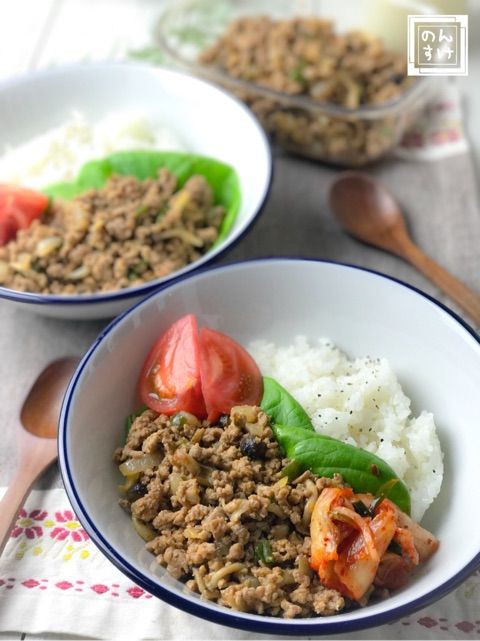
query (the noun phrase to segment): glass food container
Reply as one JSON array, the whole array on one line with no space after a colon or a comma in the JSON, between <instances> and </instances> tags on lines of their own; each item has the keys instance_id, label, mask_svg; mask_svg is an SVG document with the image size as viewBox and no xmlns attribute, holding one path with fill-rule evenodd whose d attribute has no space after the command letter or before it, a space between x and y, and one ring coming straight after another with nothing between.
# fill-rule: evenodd
<instances>
[{"instance_id":1,"label":"glass food container","mask_svg":"<svg viewBox=\"0 0 480 641\"><path fill-rule=\"evenodd\" d=\"M394 100L377 105L363 105L353 108L315 100L309 96L288 94L229 75L216 66L199 62L199 55L214 43L225 31L228 24L237 18L249 16L266 16L285 19L303 16L315 16L331 20L336 33L354 30L381 37L387 48L406 56L407 18L408 13L427 14L432 12L430 5L408 0L172 0L157 24L155 36L160 47L175 65L224 87L246 103L256 114L273 142L290 151L312 159L349 167L358 167L380 159L397 145L405 131L431 96L437 82L435 78L412 78L412 84Z\"/></svg>"}]
</instances>

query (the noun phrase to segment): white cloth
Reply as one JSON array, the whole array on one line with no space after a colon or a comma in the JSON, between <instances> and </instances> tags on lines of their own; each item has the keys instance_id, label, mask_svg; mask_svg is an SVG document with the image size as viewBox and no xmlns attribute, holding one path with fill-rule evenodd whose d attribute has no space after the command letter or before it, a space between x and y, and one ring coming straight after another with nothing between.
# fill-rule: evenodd
<instances>
[{"instance_id":1,"label":"white cloth","mask_svg":"<svg viewBox=\"0 0 480 641\"><path fill-rule=\"evenodd\" d=\"M76 634L91 638L127 640L132 641L144 639L177 640L256 639L259 635L231 629L201 620L169 606L138 587L116 569L97 549L81 526L71 508L63 489L32 492L16 523L0 561L0 632L22 631L31 634L39 633ZM453 593L427 609L392 624L342 636L342 639L397 639L408 638L437 639L477 639L480 634L480 575L478 571Z\"/></svg>"}]
</instances>

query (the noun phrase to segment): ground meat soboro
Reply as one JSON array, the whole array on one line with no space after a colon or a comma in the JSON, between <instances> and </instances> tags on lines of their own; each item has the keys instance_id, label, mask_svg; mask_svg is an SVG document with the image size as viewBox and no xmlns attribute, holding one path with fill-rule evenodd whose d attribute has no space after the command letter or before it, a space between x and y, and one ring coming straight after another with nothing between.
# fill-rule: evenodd
<instances>
[{"instance_id":1,"label":"ground meat soboro","mask_svg":"<svg viewBox=\"0 0 480 641\"><path fill-rule=\"evenodd\" d=\"M340 485L341 479L316 478L308 471L291 483L280 473L288 462L282 456L265 414L258 407L237 407L218 425L211 426L188 415L169 418L146 409L133 423L126 444L115 453L115 460L120 463L148 456L156 462L130 481L136 483L120 503L131 512L138 529L150 540L146 546L171 574L203 597L237 610L288 618L336 614L345 607L344 598L336 591L323 587L309 565L310 544L309 523L315 500L326 485Z\"/></svg>"},{"instance_id":2,"label":"ground meat soboro","mask_svg":"<svg viewBox=\"0 0 480 641\"><path fill-rule=\"evenodd\" d=\"M44 218L33 222L28 229L19 231L16 238L0 249L0 284L11 289L49 294L78 294L119 289L140 284L169 274L196 260L210 248L216 239L225 211L222 206L215 205L212 190L202 175L193 176L179 190L176 176L166 169L161 169L155 179L140 181L132 177L118 176L111 177L103 188L89 191L69 201L54 200Z\"/></svg>"},{"instance_id":3,"label":"ground meat soboro","mask_svg":"<svg viewBox=\"0 0 480 641\"><path fill-rule=\"evenodd\" d=\"M249 83L242 86L224 79L225 86L232 91L254 111L271 137L287 148L311 157L352 165L360 165L379 156L396 143L397 115L379 115L375 118L362 118L361 111L335 116L331 110L318 110L312 103L286 100L286 96L305 98L320 105L336 105L351 110L357 110L368 105L376 106L396 100L416 81L408 76L405 57L387 49L379 38L361 31L336 32L332 22L318 17L308 16L277 20L267 16L245 16L232 21L214 43L200 53L199 60L202 64L215 67L226 76ZM277 96L256 91L247 85L255 85L277 92Z\"/></svg>"},{"instance_id":4,"label":"ground meat soboro","mask_svg":"<svg viewBox=\"0 0 480 641\"><path fill-rule=\"evenodd\" d=\"M365 104L382 104L398 97L413 81L407 74L405 57L387 49L379 38L362 31L349 31L345 33L336 33L332 21L311 16L280 20L276 20L266 16L247 16L232 21L224 33L207 49L200 54L200 62L215 65L230 75L290 95L303 95L323 103L331 103L353 109Z\"/></svg>"}]
</instances>

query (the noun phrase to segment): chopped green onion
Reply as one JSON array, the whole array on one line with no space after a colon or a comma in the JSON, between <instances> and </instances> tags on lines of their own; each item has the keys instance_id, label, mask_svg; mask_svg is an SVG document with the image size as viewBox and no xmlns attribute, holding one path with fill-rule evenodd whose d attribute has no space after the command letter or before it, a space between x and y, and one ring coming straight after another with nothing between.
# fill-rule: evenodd
<instances>
[{"instance_id":1,"label":"chopped green onion","mask_svg":"<svg viewBox=\"0 0 480 641\"><path fill-rule=\"evenodd\" d=\"M149 265L148 264L145 260L141 259L140 260L135 263L135 264L131 266L128 272L128 278L131 279L135 278L142 275L144 271L148 269Z\"/></svg>"},{"instance_id":2,"label":"chopped green onion","mask_svg":"<svg viewBox=\"0 0 480 641\"><path fill-rule=\"evenodd\" d=\"M125 420L125 435L128 436L128 434L133 423L134 419L134 415L132 414L130 415L128 415Z\"/></svg>"},{"instance_id":3,"label":"chopped green onion","mask_svg":"<svg viewBox=\"0 0 480 641\"><path fill-rule=\"evenodd\" d=\"M287 73L290 79L301 84L305 84L306 80L303 72L306 66L305 61L300 61L297 66L292 69Z\"/></svg>"},{"instance_id":4,"label":"chopped green onion","mask_svg":"<svg viewBox=\"0 0 480 641\"><path fill-rule=\"evenodd\" d=\"M291 482L297 478L303 473L304 469L303 464L299 461L294 459L282 470L281 475L282 477L287 476L289 482Z\"/></svg>"},{"instance_id":5,"label":"chopped green onion","mask_svg":"<svg viewBox=\"0 0 480 641\"><path fill-rule=\"evenodd\" d=\"M127 51L127 55L131 58L149 62L155 64L165 64L165 55L158 47L150 46L140 49Z\"/></svg>"},{"instance_id":6,"label":"chopped green onion","mask_svg":"<svg viewBox=\"0 0 480 641\"><path fill-rule=\"evenodd\" d=\"M180 412L181 413L174 414L171 419L171 424L174 426L178 427L182 427L186 424L187 420L185 416Z\"/></svg>"},{"instance_id":7,"label":"chopped green onion","mask_svg":"<svg viewBox=\"0 0 480 641\"><path fill-rule=\"evenodd\" d=\"M376 494L376 496L382 496L386 497L390 490L401 481L400 480L399 478L393 478L395 479L391 479L383 484L378 490Z\"/></svg>"},{"instance_id":8,"label":"chopped green onion","mask_svg":"<svg viewBox=\"0 0 480 641\"><path fill-rule=\"evenodd\" d=\"M373 516L376 510L385 498L388 498L388 494L393 488L396 485L400 482L400 478L395 478L389 480L380 487L376 493L375 497L372 501L369 509L372 516Z\"/></svg>"},{"instance_id":9,"label":"chopped green onion","mask_svg":"<svg viewBox=\"0 0 480 641\"><path fill-rule=\"evenodd\" d=\"M254 554L255 552L255 557L266 565L271 565L274 561L273 557L273 553L271 545L267 539L261 539L255 547Z\"/></svg>"},{"instance_id":10,"label":"chopped green onion","mask_svg":"<svg viewBox=\"0 0 480 641\"><path fill-rule=\"evenodd\" d=\"M149 210L149 206L147 205L143 205L136 209L135 214L134 214L136 218L140 217L147 213Z\"/></svg>"},{"instance_id":11,"label":"chopped green onion","mask_svg":"<svg viewBox=\"0 0 480 641\"><path fill-rule=\"evenodd\" d=\"M125 442L126 442L128 435L133 423L137 417L141 415L147 408L145 405L142 405L140 409L133 413L132 413L126 417L124 427L124 432Z\"/></svg>"},{"instance_id":12,"label":"chopped green onion","mask_svg":"<svg viewBox=\"0 0 480 641\"><path fill-rule=\"evenodd\" d=\"M157 213L155 221L156 223L160 222L165 215L169 208L168 204L164 204Z\"/></svg>"}]
</instances>

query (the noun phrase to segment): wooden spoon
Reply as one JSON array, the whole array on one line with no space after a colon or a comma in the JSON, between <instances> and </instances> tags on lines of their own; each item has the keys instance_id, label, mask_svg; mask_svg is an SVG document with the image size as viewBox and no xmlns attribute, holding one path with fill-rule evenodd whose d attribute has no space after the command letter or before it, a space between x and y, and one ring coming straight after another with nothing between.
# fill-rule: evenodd
<instances>
[{"instance_id":1,"label":"wooden spoon","mask_svg":"<svg viewBox=\"0 0 480 641\"><path fill-rule=\"evenodd\" d=\"M399 206L393 197L380 182L366 174L359 172L345 172L333 184L330 190L329 204L332 211L339 222L347 232L361 241L381 248L397 255L409 262L459 305L474 321L476 326L480 326L480 296L456 278L423 252L411 239L406 228L405 221Z\"/></svg>"},{"instance_id":2,"label":"wooden spoon","mask_svg":"<svg viewBox=\"0 0 480 641\"><path fill-rule=\"evenodd\" d=\"M0 503L0 555L4 548L19 512L34 482L39 476L57 457L57 429L61 405L67 385L79 361L79 358L69 357L52 362L44 369L35 382L25 400L20 415L20 421L17 432L18 459L16 472Z\"/></svg>"}]
</instances>

